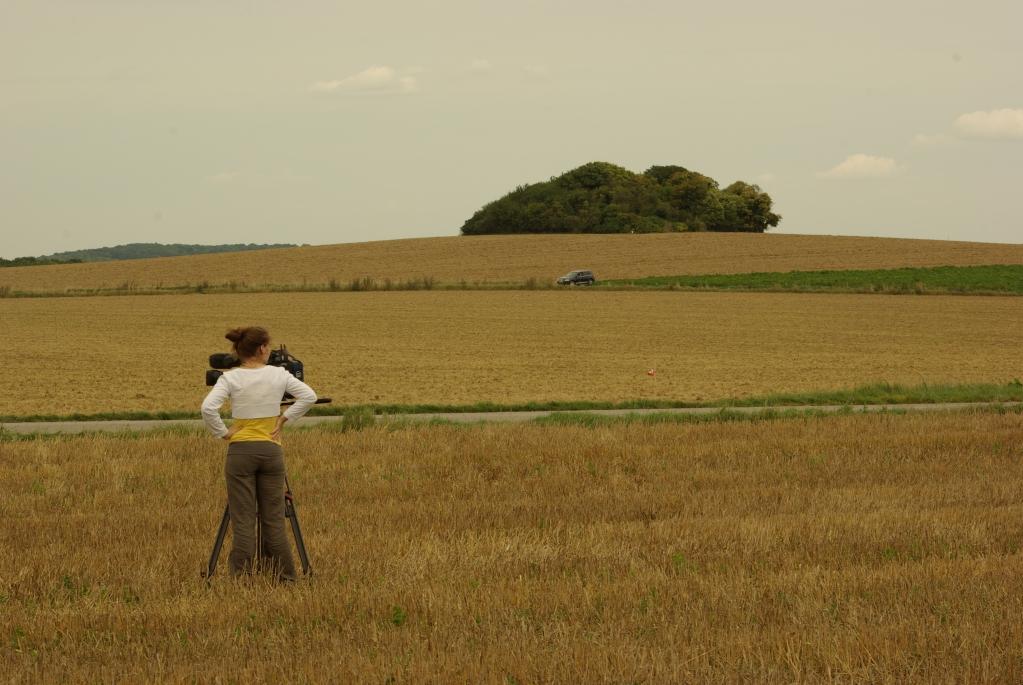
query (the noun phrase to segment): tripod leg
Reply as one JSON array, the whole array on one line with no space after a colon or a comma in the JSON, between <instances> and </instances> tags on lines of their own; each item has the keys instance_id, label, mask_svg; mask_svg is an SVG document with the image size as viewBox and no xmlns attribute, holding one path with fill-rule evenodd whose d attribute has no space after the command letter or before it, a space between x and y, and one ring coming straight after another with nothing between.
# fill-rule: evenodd
<instances>
[{"instance_id":1,"label":"tripod leg","mask_svg":"<svg viewBox=\"0 0 1023 685\"><path fill-rule=\"evenodd\" d=\"M264 559L267 555L264 547L264 543L262 531L262 512L258 507L258 498L257 496L255 555L253 561L253 567L254 571L258 572L262 570L264 565ZM256 479L256 491L258 494L258 476Z\"/></svg>"},{"instance_id":2,"label":"tripod leg","mask_svg":"<svg viewBox=\"0 0 1023 685\"><path fill-rule=\"evenodd\" d=\"M200 575L206 578L210 578L215 572L220 553L228 528L230 520L230 514L229 505L225 505L224 511L219 529L211 554L206 571Z\"/></svg>"},{"instance_id":3,"label":"tripod leg","mask_svg":"<svg viewBox=\"0 0 1023 685\"><path fill-rule=\"evenodd\" d=\"M286 478L285 511L285 516L290 519L291 526L302 567L302 571L304 575L311 575L312 572L306 548L304 542L293 501L293 496L290 490L290 485Z\"/></svg>"}]
</instances>

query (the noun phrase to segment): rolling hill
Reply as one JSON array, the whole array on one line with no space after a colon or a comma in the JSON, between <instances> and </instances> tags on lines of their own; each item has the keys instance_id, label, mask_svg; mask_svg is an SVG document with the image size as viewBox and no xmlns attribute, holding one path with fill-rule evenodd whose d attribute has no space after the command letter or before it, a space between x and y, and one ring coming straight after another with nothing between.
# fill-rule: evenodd
<instances>
[{"instance_id":1,"label":"rolling hill","mask_svg":"<svg viewBox=\"0 0 1023 685\"><path fill-rule=\"evenodd\" d=\"M343 282L368 276L379 281L431 277L438 282L522 281L529 278L552 279L572 269L593 269L599 279L621 279L673 275L727 274L805 270L886 269L904 267L967 266L994 264L1023 264L1023 245L880 238L770 234L693 232L625 235L509 235L444 237L382 241L135 260L6 268L0 271L0 287L16 291L59 291L64 289L168 286L208 283L287 284Z\"/></svg>"}]
</instances>

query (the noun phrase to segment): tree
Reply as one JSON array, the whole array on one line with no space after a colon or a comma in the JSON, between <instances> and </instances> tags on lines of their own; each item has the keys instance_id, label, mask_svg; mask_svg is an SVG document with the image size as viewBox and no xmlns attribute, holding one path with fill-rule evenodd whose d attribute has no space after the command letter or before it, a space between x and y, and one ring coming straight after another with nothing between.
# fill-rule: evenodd
<instances>
[{"instance_id":1,"label":"tree","mask_svg":"<svg viewBox=\"0 0 1023 685\"><path fill-rule=\"evenodd\" d=\"M462 225L462 235L477 235L511 233L621 233L701 230L720 231L762 232L779 223L781 217L771 212L772 199L757 186L738 181L722 190L714 179L679 166L653 166L641 175L606 162L593 162L574 169L547 182L523 185L501 198L485 205Z\"/></svg>"}]
</instances>

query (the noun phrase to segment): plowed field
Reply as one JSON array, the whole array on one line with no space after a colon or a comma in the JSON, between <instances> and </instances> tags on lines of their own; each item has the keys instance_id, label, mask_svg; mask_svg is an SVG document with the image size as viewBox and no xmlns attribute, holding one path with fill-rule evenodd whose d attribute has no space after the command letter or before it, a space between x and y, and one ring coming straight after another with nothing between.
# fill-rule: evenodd
<instances>
[{"instance_id":1,"label":"plowed field","mask_svg":"<svg viewBox=\"0 0 1023 685\"><path fill-rule=\"evenodd\" d=\"M1023 264L1023 245L875 238L757 234L694 234L497 236L414 239L117 262L0 269L0 286L18 290L53 290L186 285L240 283L256 286L264 284L327 284L332 278L343 284L355 278L404 280L431 277L440 282L523 281L529 278L554 279L572 269L593 269L599 279L640 278L651 276L862 269L1003 264Z\"/></svg>"},{"instance_id":2,"label":"plowed field","mask_svg":"<svg viewBox=\"0 0 1023 685\"><path fill-rule=\"evenodd\" d=\"M469 403L485 400L508 403L538 400L711 399L771 392L842 388L876 380L907 383L1004 381L1023 376L1019 345L1023 308L1022 298L721 293L469 290L438 292L369 292L0 299L2 347L10 357L0 398L0 414L196 410L206 392L204 374L208 354L227 349L223 331L238 324L264 324L306 364L309 383L322 395L341 403Z\"/></svg>"}]
</instances>

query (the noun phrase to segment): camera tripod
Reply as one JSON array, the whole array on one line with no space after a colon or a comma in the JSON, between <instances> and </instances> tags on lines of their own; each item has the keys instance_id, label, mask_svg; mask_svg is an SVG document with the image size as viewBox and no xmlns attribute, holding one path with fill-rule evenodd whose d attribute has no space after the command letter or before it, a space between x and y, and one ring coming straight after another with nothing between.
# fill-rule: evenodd
<instances>
[{"instance_id":1,"label":"camera tripod","mask_svg":"<svg viewBox=\"0 0 1023 685\"><path fill-rule=\"evenodd\" d=\"M289 482L285 475L285 516L289 521L302 566L303 575L311 575L312 572L296 512ZM230 512L229 505L226 505L206 570L201 573L202 577L209 579L215 572L221 550L230 522ZM269 555L264 552L261 519L257 513L256 544L257 561Z\"/></svg>"}]
</instances>

